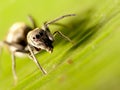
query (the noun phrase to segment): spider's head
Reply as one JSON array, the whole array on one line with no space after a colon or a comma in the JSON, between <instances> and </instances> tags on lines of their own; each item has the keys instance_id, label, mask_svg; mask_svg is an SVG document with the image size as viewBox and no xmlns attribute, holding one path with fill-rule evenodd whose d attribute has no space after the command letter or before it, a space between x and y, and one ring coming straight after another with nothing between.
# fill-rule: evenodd
<instances>
[{"instance_id":1,"label":"spider's head","mask_svg":"<svg viewBox=\"0 0 120 90\"><path fill-rule=\"evenodd\" d=\"M30 45L35 47L41 49L45 50L51 53L53 51L53 47L52 42L53 44L54 39L52 35L49 31L46 31L42 29L38 28L37 28L33 30L28 33L27 38L28 44L30 44Z\"/></svg>"}]
</instances>

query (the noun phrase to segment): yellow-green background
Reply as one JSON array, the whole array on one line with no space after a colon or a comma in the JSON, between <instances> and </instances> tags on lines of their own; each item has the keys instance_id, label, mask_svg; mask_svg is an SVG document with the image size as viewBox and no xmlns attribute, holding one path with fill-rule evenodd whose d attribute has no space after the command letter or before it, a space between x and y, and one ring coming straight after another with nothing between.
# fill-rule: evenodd
<instances>
[{"instance_id":1,"label":"yellow-green background","mask_svg":"<svg viewBox=\"0 0 120 90\"><path fill-rule=\"evenodd\" d=\"M10 89L19 90L120 90L120 12L120 0L1 0L0 3L0 40L3 40L8 31L9 27L14 23L19 21L23 21L29 25L31 25L28 19L27 20L27 15L30 14L35 18L37 23L39 27L45 22L53 19L64 14L74 13L77 15L74 17L70 17L60 21L60 23L65 27L55 26L50 26L52 32L59 30L69 37L73 40L74 44L72 44L64 39L57 36L54 44L54 50L52 54L50 54L44 51L40 53L37 57L42 65L46 70L48 74L44 76L37 68L33 62L27 58L17 58L17 74L19 78L18 83L15 87L13 84L13 78L11 68L11 57L7 49L4 49L0 57L0 90L12 90Z\"/></svg>"}]
</instances>

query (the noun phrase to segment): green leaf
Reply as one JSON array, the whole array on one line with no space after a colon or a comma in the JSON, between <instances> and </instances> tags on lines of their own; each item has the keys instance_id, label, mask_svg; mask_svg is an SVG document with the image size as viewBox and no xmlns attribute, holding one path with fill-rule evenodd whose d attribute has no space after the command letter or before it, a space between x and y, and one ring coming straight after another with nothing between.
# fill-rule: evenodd
<instances>
[{"instance_id":1,"label":"green leaf","mask_svg":"<svg viewBox=\"0 0 120 90\"><path fill-rule=\"evenodd\" d=\"M50 29L52 33L57 30L60 30L64 34L70 38L71 38L74 43L74 45L58 35L55 38L54 46L54 50L52 54L44 51L40 52L40 54L36 55L39 61L48 73L47 75L43 75L32 61L28 57L22 58L17 57L17 74L19 78L18 82L16 86L13 85L13 79L11 67L11 57L8 51L4 49L0 58L0 90L7 90L11 89L16 90L119 90L120 88L120 70L119 72L120 67L119 62L120 64L120 39L119 41L120 35L120 7L119 9L120 4L120 0L83 0L55 0L50 1L46 0L43 1L37 0L8 0L6 1L0 1L0 26L1 31L0 36L0 40L4 40L3 39L8 31L9 27L14 23L20 21L26 22L28 25L29 23L26 18L28 14L30 14L35 17L39 27L46 21L48 21L65 14L75 13L77 15L74 17L70 17L62 20L55 24L58 25L50 25Z\"/></svg>"}]
</instances>

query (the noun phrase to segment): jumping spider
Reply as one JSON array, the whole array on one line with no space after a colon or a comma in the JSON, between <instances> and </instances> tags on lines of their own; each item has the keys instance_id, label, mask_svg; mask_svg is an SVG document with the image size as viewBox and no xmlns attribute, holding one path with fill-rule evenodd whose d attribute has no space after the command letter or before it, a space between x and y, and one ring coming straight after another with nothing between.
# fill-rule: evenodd
<instances>
[{"instance_id":1,"label":"jumping spider","mask_svg":"<svg viewBox=\"0 0 120 90\"><path fill-rule=\"evenodd\" d=\"M12 57L12 70L13 76L15 81L17 81L16 68L16 61L15 56L19 56L21 54L27 54L34 62L37 66L42 72L44 74L48 73L42 68L42 67L38 61L35 56L35 54L39 53L42 50L46 50L46 51L51 53L53 51L53 47L52 43L54 42L54 37L57 32L59 34L68 40L71 41L71 40L59 31L56 31L52 34L50 31L48 26L51 24L55 23L57 21L66 17L73 16L76 14L66 14L68 15L64 15L53 20L48 22L45 22L42 27L43 28L39 28L36 26L35 19L34 21L33 17L29 16L29 18L33 25L33 28L32 28L24 23L22 22L13 24L8 33L6 40L2 41L1 40L0 46L1 44L1 48L4 44L7 45L11 53Z\"/></svg>"}]
</instances>

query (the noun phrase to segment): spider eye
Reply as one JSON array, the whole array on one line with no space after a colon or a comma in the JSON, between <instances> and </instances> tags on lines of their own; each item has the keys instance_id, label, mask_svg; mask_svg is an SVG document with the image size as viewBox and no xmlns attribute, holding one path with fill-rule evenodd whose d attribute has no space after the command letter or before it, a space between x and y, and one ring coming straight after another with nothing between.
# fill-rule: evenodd
<instances>
[{"instance_id":1,"label":"spider eye","mask_svg":"<svg viewBox=\"0 0 120 90\"><path fill-rule=\"evenodd\" d=\"M35 39L35 37L32 38Z\"/></svg>"},{"instance_id":2,"label":"spider eye","mask_svg":"<svg viewBox=\"0 0 120 90\"><path fill-rule=\"evenodd\" d=\"M39 33L38 35L37 33L36 38L39 39L40 37Z\"/></svg>"},{"instance_id":3,"label":"spider eye","mask_svg":"<svg viewBox=\"0 0 120 90\"><path fill-rule=\"evenodd\" d=\"M43 36L43 32L39 32L40 35Z\"/></svg>"}]
</instances>

